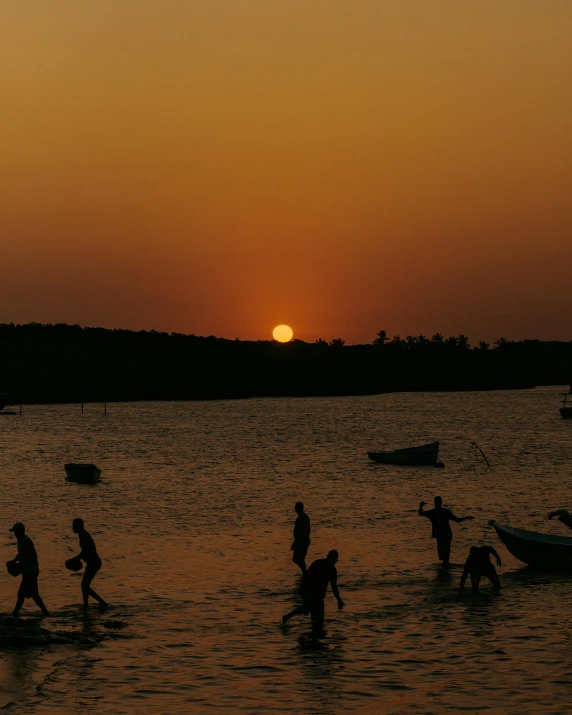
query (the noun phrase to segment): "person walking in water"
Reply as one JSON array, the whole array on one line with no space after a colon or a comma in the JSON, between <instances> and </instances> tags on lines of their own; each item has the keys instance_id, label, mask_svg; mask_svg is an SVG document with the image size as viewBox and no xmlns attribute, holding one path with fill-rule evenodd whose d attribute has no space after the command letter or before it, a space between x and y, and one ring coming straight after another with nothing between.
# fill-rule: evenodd
<instances>
[{"instance_id":1,"label":"person walking in water","mask_svg":"<svg viewBox=\"0 0 572 715\"><path fill-rule=\"evenodd\" d=\"M559 521L560 521L570 528L572 529L572 515L566 510L557 510L548 514L548 519L552 519L557 516Z\"/></svg>"},{"instance_id":2,"label":"person walking in water","mask_svg":"<svg viewBox=\"0 0 572 715\"><path fill-rule=\"evenodd\" d=\"M495 567L490 561L490 555L495 556L498 567L502 566L501 560L498 554L494 548L489 546L482 546L480 547L472 546L464 567L460 582L460 589L463 590L466 582L467 576L471 576L472 590L476 593L479 589L480 579L484 576L490 580L495 590L500 590L501 586Z\"/></svg>"},{"instance_id":3,"label":"person walking in water","mask_svg":"<svg viewBox=\"0 0 572 715\"><path fill-rule=\"evenodd\" d=\"M87 611L89 596L96 600L100 605L100 609L104 610L108 605L91 587L92 582L102 565L102 562L98 554L94 541L92 537L85 528L83 519L79 518L73 520L72 528L74 533L78 534L81 551L76 558L84 561L86 565L81 585L84 607Z\"/></svg>"},{"instance_id":4,"label":"person walking in water","mask_svg":"<svg viewBox=\"0 0 572 715\"><path fill-rule=\"evenodd\" d=\"M420 502L418 513L421 516L427 517L431 522L432 526L432 537L437 540L438 559L442 561L444 569L448 567L450 563L450 555L452 536L450 521L460 523L469 520L473 520L474 516L459 517L455 516L450 510L442 507L442 498L437 495L434 499L435 508L427 511L422 510L427 502Z\"/></svg>"},{"instance_id":5,"label":"person walking in water","mask_svg":"<svg viewBox=\"0 0 572 715\"><path fill-rule=\"evenodd\" d=\"M304 511L304 504L298 501L295 506L295 510L298 515L295 522L293 534L294 536L294 541L291 547L293 554L292 561L300 567L303 576L307 571L305 560L310 543L310 533L311 529L309 516Z\"/></svg>"},{"instance_id":6,"label":"person walking in water","mask_svg":"<svg viewBox=\"0 0 572 715\"><path fill-rule=\"evenodd\" d=\"M323 632L325 606L324 602L327 590L328 583L338 603L338 610L343 610L345 604L341 599L337 585L337 571L335 566L339 557L337 550L331 550L325 559L318 559L311 564L303 578L300 590L303 600L302 605L281 617L284 625L294 616L300 614L306 615L310 613L312 622L313 632L317 635Z\"/></svg>"},{"instance_id":7,"label":"person walking in water","mask_svg":"<svg viewBox=\"0 0 572 715\"><path fill-rule=\"evenodd\" d=\"M17 522L10 530L16 536L18 552L16 557L10 563L19 565L21 569L22 580L18 591L17 602L12 615L16 618L24 603L24 600L31 597L41 610L44 616L50 615L42 599L39 594L38 584L39 568L38 556L34 545L31 539L25 532L25 527L23 523Z\"/></svg>"}]
</instances>

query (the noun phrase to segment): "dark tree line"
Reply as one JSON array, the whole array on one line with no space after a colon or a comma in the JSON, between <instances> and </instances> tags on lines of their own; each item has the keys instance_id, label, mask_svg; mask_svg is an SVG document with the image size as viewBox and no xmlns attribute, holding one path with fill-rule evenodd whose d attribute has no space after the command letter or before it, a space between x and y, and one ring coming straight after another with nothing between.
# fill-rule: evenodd
<instances>
[{"instance_id":1,"label":"dark tree line","mask_svg":"<svg viewBox=\"0 0 572 715\"><path fill-rule=\"evenodd\" d=\"M152 331L111 330L62 324L52 325L31 323L26 325L0 324L0 393L9 393L12 401L22 403L140 400L214 399L262 396L307 396L365 394L402 390L463 390L531 387L540 384L569 384L572 374L572 342L511 341L501 338L492 346L482 342L472 348L466 336L445 337L437 333L430 338L424 336L390 337L382 329L371 344L345 346L344 339L311 343L295 340L285 345L271 341L245 341Z\"/></svg>"}]
</instances>

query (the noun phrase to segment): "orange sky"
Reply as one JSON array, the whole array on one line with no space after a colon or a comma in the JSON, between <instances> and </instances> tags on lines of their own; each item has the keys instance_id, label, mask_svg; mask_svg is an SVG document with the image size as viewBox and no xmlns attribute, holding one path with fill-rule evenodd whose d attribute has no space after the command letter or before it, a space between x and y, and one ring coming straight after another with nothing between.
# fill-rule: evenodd
<instances>
[{"instance_id":1,"label":"orange sky","mask_svg":"<svg viewBox=\"0 0 572 715\"><path fill-rule=\"evenodd\" d=\"M391 334L465 333L474 341L499 337L572 339L572 1L566 0L59 0L19 0L1 6L0 37L0 322L38 321L167 330L249 339L270 338L273 325L289 323L301 339L344 337L349 342L370 342L381 327Z\"/></svg>"}]
</instances>

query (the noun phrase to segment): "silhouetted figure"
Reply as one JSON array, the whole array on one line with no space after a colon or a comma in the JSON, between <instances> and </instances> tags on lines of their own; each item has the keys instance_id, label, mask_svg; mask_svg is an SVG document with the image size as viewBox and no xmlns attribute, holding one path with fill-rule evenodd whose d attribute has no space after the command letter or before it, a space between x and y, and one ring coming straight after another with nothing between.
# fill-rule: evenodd
<instances>
[{"instance_id":1,"label":"silhouetted figure","mask_svg":"<svg viewBox=\"0 0 572 715\"><path fill-rule=\"evenodd\" d=\"M302 502L297 502L295 506L295 510L298 515L295 522L293 534L294 536L294 541L291 547L293 554L292 561L301 568L303 576L307 571L305 560L310 543L310 533L311 529L309 516L304 511L304 506Z\"/></svg>"},{"instance_id":2,"label":"silhouetted figure","mask_svg":"<svg viewBox=\"0 0 572 715\"><path fill-rule=\"evenodd\" d=\"M463 589L468 575L471 575L472 591L478 591L481 577L487 577L491 582L495 590L500 590L501 586L495 567L490 561L490 555L495 556L498 566L502 566L501 560L498 554L494 548L489 546L483 546L479 547L473 546L470 550L469 556L466 561L460 583L460 588Z\"/></svg>"},{"instance_id":3,"label":"silhouetted figure","mask_svg":"<svg viewBox=\"0 0 572 715\"><path fill-rule=\"evenodd\" d=\"M343 610L344 604L340 596L337 585L337 572L335 565L339 559L337 550L331 550L325 559L318 559L311 564L303 578L300 590L303 600L302 605L282 617L282 621L284 624L295 615L311 613L313 632L318 635L323 631L324 617L324 602L328 585L331 584L331 589L338 602L338 610Z\"/></svg>"},{"instance_id":4,"label":"silhouetted figure","mask_svg":"<svg viewBox=\"0 0 572 715\"><path fill-rule=\"evenodd\" d=\"M473 516L461 517L457 517L448 509L442 507L442 498L437 495L434 499L435 508L427 511L423 511L426 502L421 502L419 507L418 514L427 518L431 521L432 527L432 537L437 540L438 559L442 561L445 568L449 567L452 536L450 521L460 523L474 518Z\"/></svg>"},{"instance_id":5,"label":"silhouetted figure","mask_svg":"<svg viewBox=\"0 0 572 715\"><path fill-rule=\"evenodd\" d=\"M105 609L108 605L91 587L92 582L102 565L102 562L97 552L93 538L86 530L82 519L78 518L74 520L72 525L74 533L78 533L81 552L76 558L84 561L86 565L81 584L83 599L84 609L88 609L88 600L90 596L96 600L100 605L100 609Z\"/></svg>"},{"instance_id":6,"label":"silhouetted figure","mask_svg":"<svg viewBox=\"0 0 572 715\"><path fill-rule=\"evenodd\" d=\"M44 615L49 615L48 611L39 593L38 587L39 565L37 553L34 545L30 537L25 534L25 527L22 523L18 522L9 530L16 535L18 552L16 557L12 560L11 564L19 564L21 570L22 580L18 591L17 602L12 615L16 617L24 604L24 600L31 597L41 610Z\"/></svg>"},{"instance_id":7,"label":"silhouetted figure","mask_svg":"<svg viewBox=\"0 0 572 715\"><path fill-rule=\"evenodd\" d=\"M548 514L548 519L553 519L556 515L560 521L570 528L572 529L572 515L568 511L564 510L557 510Z\"/></svg>"}]
</instances>

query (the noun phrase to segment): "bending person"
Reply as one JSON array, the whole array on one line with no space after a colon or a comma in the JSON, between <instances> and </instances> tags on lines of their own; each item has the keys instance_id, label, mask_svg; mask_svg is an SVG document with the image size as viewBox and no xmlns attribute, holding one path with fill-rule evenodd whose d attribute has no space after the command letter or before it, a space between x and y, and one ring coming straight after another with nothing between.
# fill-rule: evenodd
<instances>
[{"instance_id":1,"label":"bending person","mask_svg":"<svg viewBox=\"0 0 572 715\"><path fill-rule=\"evenodd\" d=\"M295 510L298 515L295 522L293 534L294 541L291 547L293 554L292 561L300 567L303 576L307 571L305 560L310 543L310 533L311 529L309 516L304 511L304 504L298 501L295 506Z\"/></svg>"},{"instance_id":2,"label":"bending person","mask_svg":"<svg viewBox=\"0 0 572 715\"><path fill-rule=\"evenodd\" d=\"M311 615L313 631L316 635L323 631L325 606L324 602L328 585L330 583L332 592L338 603L338 610L343 610L344 604L340 596L337 584L337 571L335 566L339 556L337 550L331 550L325 559L318 559L312 563L302 581L301 592L303 599L302 605L282 617L282 621L285 625L289 619L298 614Z\"/></svg>"},{"instance_id":3,"label":"bending person","mask_svg":"<svg viewBox=\"0 0 572 715\"><path fill-rule=\"evenodd\" d=\"M572 529L572 515L566 510L557 510L548 514L548 519L552 519L557 516L559 521L560 521L570 528Z\"/></svg>"},{"instance_id":4,"label":"bending person","mask_svg":"<svg viewBox=\"0 0 572 715\"><path fill-rule=\"evenodd\" d=\"M18 592L16 604L12 615L16 618L24 603L24 600L31 597L45 616L49 615L48 611L39 593L38 583L39 569L39 563L37 553L34 545L30 537L26 535L24 524L18 522L9 530L16 535L18 552L16 557L10 563L19 564L21 570L22 580Z\"/></svg>"},{"instance_id":5,"label":"bending person","mask_svg":"<svg viewBox=\"0 0 572 715\"><path fill-rule=\"evenodd\" d=\"M442 498L437 495L434 499L435 508L427 511L422 510L427 502L421 502L417 513L421 516L427 517L431 521L432 527L432 538L436 538L437 544L438 557L443 563L443 567L448 568L450 561L450 556L452 537L452 533L450 525L450 520L459 523L469 520L473 520L474 516L459 517L455 516L450 510L442 507Z\"/></svg>"},{"instance_id":6,"label":"bending person","mask_svg":"<svg viewBox=\"0 0 572 715\"><path fill-rule=\"evenodd\" d=\"M490 561L490 555L494 556L499 567L502 565L500 557L494 548L489 546L483 546L479 547L473 546L470 550L469 556L466 561L460 583L460 589L463 590L468 574L471 578L472 588L474 592L478 591L481 577L485 577L490 580L495 590L500 590L501 586L495 567Z\"/></svg>"},{"instance_id":7,"label":"bending person","mask_svg":"<svg viewBox=\"0 0 572 715\"><path fill-rule=\"evenodd\" d=\"M85 529L84 522L81 518L76 518L72 523L73 532L78 534L81 551L77 558L83 560L86 564L84 573L81 584L84 607L87 611L89 596L96 600L100 605L100 609L105 609L108 605L91 587L91 583L102 566L102 562L98 554L93 538Z\"/></svg>"}]
</instances>

